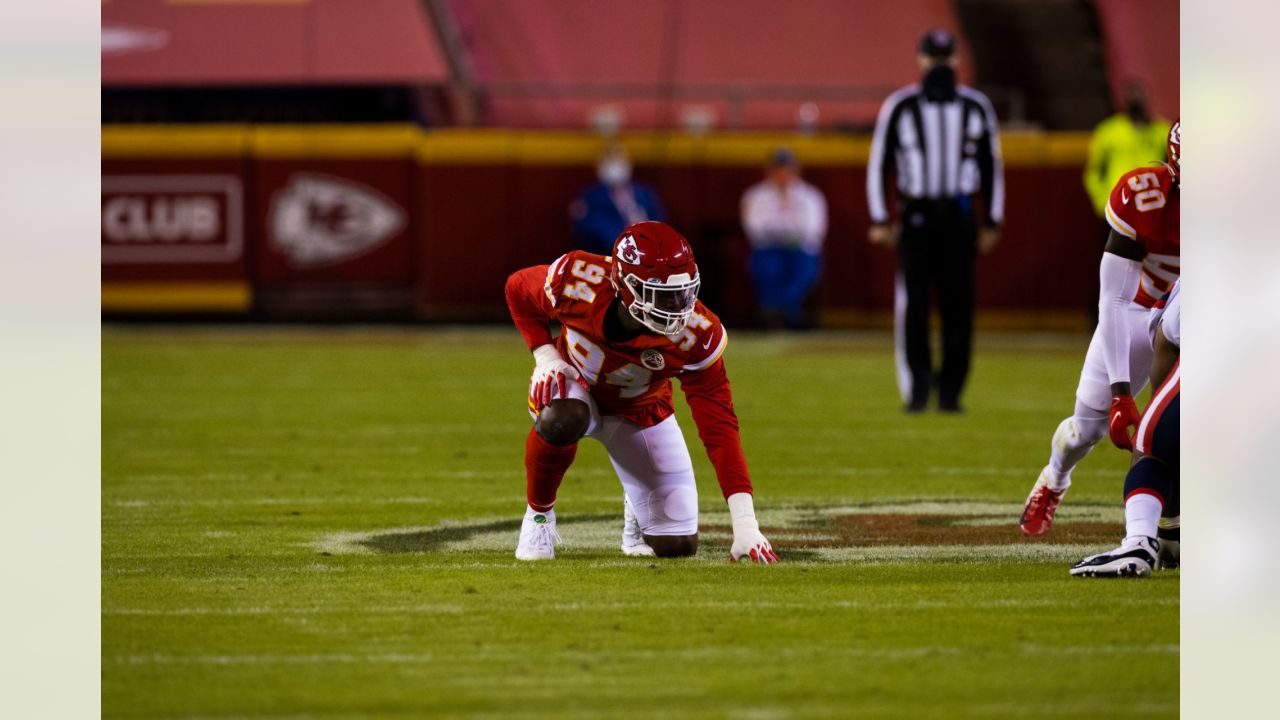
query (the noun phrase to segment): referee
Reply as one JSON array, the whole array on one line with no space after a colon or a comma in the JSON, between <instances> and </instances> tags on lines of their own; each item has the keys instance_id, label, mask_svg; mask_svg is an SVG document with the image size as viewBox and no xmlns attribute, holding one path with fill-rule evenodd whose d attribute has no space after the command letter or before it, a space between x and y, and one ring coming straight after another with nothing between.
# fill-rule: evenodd
<instances>
[{"instance_id":1,"label":"referee","mask_svg":"<svg viewBox=\"0 0 1280 720\"><path fill-rule=\"evenodd\" d=\"M939 411L961 413L960 397L970 366L973 321L975 256L989 252L998 242L1003 215L1004 189L996 118L988 99L977 90L955 83L955 39L945 30L932 30L922 38L918 60L924 74L920 83L900 88L886 99L877 118L866 183L871 221L869 241L898 249L899 263L895 294L895 338L898 381L906 411L914 414L926 409L934 376L929 337L931 294L936 286L942 323L943 359L937 378ZM895 170L901 205L900 229L897 235L890 223L887 191L890 171ZM974 195L980 191L980 212L976 213Z\"/></svg>"}]
</instances>

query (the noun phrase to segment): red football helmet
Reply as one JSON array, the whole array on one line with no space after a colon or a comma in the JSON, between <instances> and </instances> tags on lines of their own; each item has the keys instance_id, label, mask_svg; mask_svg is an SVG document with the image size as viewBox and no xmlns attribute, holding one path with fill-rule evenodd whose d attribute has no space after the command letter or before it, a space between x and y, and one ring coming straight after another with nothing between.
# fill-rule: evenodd
<instances>
[{"instance_id":1,"label":"red football helmet","mask_svg":"<svg viewBox=\"0 0 1280 720\"><path fill-rule=\"evenodd\" d=\"M1175 181L1180 183L1180 117L1172 125L1167 141L1167 146L1168 164L1172 172Z\"/></svg>"},{"instance_id":2,"label":"red football helmet","mask_svg":"<svg viewBox=\"0 0 1280 720\"><path fill-rule=\"evenodd\" d=\"M615 242L612 255L611 282L621 300L633 317L655 333L674 337L682 333L691 318L700 284L700 279L692 249L686 239L672 227L662 222L647 221L634 224L624 229Z\"/></svg>"}]
</instances>

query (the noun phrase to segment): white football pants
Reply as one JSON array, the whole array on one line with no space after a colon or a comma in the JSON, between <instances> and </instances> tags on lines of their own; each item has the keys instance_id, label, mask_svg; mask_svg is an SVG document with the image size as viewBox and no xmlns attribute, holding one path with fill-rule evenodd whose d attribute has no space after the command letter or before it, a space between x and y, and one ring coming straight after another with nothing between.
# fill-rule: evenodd
<instances>
[{"instance_id":1,"label":"white football pants","mask_svg":"<svg viewBox=\"0 0 1280 720\"><path fill-rule=\"evenodd\" d=\"M644 428L615 416L602 416L589 392L578 383L570 381L567 385L567 397L588 403L591 418L586 435L604 445L626 495L634 509L642 532L654 536L694 535L698 528L698 501L692 462L685 440L674 415L653 426ZM559 397L558 389L552 389L552 399Z\"/></svg>"},{"instance_id":2,"label":"white football pants","mask_svg":"<svg viewBox=\"0 0 1280 720\"><path fill-rule=\"evenodd\" d=\"M1052 440L1050 467L1065 477L1107 433L1111 396L1111 385L1105 362L1103 342L1100 332L1095 331L1088 349L1077 388L1074 415L1061 423ZM1137 304L1131 304L1124 315L1129 332L1129 374L1131 391L1134 396L1138 395L1148 382L1153 352L1148 326L1149 310Z\"/></svg>"}]
</instances>

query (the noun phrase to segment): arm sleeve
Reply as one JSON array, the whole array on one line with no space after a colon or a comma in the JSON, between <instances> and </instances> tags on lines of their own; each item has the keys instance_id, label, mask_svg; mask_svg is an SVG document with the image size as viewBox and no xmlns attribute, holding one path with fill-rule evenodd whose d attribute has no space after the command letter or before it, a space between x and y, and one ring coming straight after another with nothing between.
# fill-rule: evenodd
<instances>
[{"instance_id":1,"label":"arm sleeve","mask_svg":"<svg viewBox=\"0 0 1280 720\"><path fill-rule=\"evenodd\" d=\"M523 336L530 350L553 342L549 326L555 309L549 293L549 278L556 266L564 263L563 256L555 265L530 267L509 275L505 288L506 301L514 323Z\"/></svg>"},{"instance_id":2,"label":"arm sleeve","mask_svg":"<svg viewBox=\"0 0 1280 720\"><path fill-rule=\"evenodd\" d=\"M1110 383L1130 382L1129 348L1131 332L1126 315L1139 286L1141 275L1141 263L1109 252L1104 252L1100 268L1099 330L1102 342L1104 359Z\"/></svg>"},{"instance_id":3,"label":"arm sleeve","mask_svg":"<svg viewBox=\"0 0 1280 720\"><path fill-rule=\"evenodd\" d=\"M877 119L867 169L866 191L871 221L877 224L889 222L887 201L886 182L889 171L893 166L893 160L896 150L897 137L891 126L899 100L897 93L888 98L882 106Z\"/></svg>"},{"instance_id":4,"label":"arm sleeve","mask_svg":"<svg viewBox=\"0 0 1280 720\"><path fill-rule=\"evenodd\" d=\"M1004 198L1004 177L998 123L995 113L988 99L979 93L975 93L977 102L982 109L985 128L984 141L981 145L978 157L983 201L985 205L987 223L993 225L1003 224Z\"/></svg>"},{"instance_id":5,"label":"arm sleeve","mask_svg":"<svg viewBox=\"0 0 1280 720\"><path fill-rule=\"evenodd\" d=\"M718 481L725 498L740 492L751 493L752 487L741 445L739 427L733 405L729 383L722 359L718 359L706 369L680 375L680 382L708 457L716 471Z\"/></svg>"}]
</instances>

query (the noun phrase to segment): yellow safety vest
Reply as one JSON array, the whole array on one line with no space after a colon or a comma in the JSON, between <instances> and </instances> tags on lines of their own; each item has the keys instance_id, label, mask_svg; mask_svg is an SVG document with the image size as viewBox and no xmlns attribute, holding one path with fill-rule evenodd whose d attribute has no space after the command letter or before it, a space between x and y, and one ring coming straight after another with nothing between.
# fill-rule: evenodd
<instances>
[{"instance_id":1,"label":"yellow safety vest","mask_svg":"<svg viewBox=\"0 0 1280 720\"><path fill-rule=\"evenodd\" d=\"M1144 126L1137 126L1126 114L1116 114L1098 124L1091 138L1087 162L1083 176L1084 186L1099 217L1103 216L1109 196L1115 184L1124 173L1141 166L1158 163L1166 159L1166 143L1171 124L1162 118L1155 118Z\"/></svg>"}]
</instances>

